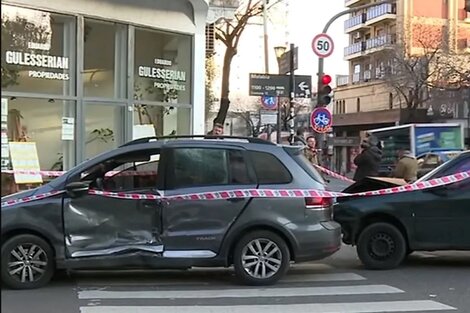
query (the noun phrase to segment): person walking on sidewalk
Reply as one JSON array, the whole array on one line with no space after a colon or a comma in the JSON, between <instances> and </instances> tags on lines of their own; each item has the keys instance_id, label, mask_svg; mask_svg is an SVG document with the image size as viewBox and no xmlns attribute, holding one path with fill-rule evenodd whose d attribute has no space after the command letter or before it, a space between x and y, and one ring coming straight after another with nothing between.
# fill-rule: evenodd
<instances>
[{"instance_id":1,"label":"person walking on sidewalk","mask_svg":"<svg viewBox=\"0 0 470 313\"><path fill-rule=\"evenodd\" d=\"M382 156L382 151L378 146L379 142L376 136L370 135L367 140L363 141L361 145L362 150L360 154L354 159L354 163L357 167L354 177L354 181L359 181L369 176L378 176L379 166Z\"/></svg>"},{"instance_id":2,"label":"person walking on sidewalk","mask_svg":"<svg viewBox=\"0 0 470 313\"><path fill-rule=\"evenodd\" d=\"M393 177L398 178L402 178L408 183L414 182L417 179L418 163L416 159L409 150L400 150L398 153L399 160L393 172Z\"/></svg>"}]
</instances>

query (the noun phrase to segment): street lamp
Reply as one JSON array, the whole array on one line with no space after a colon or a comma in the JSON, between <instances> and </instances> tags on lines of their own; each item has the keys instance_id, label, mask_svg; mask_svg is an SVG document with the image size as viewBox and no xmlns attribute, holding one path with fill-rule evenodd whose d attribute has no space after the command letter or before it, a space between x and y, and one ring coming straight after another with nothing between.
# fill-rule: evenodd
<instances>
[{"instance_id":1,"label":"street lamp","mask_svg":"<svg viewBox=\"0 0 470 313\"><path fill-rule=\"evenodd\" d=\"M280 59L287 49L287 47L283 46L277 46L275 47L274 48L276 57L278 61L278 63Z\"/></svg>"},{"instance_id":2,"label":"street lamp","mask_svg":"<svg viewBox=\"0 0 470 313\"><path fill-rule=\"evenodd\" d=\"M279 145L281 142L281 122L282 124L281 117L281 105L279 97L277 97L277 127L276 140ZM280 74L280 61L282 57L285 53L288 47L284 46L277 46L275 47L274 48L276 57L278 64L278 71Z\"/></svg>"}]
</instances>

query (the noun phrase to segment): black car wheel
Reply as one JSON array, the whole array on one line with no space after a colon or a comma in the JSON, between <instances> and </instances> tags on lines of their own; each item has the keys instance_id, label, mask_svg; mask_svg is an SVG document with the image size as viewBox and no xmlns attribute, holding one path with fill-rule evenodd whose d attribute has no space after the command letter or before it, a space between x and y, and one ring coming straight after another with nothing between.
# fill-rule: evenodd
<instances>
[{"instance_id":1,"label":"black car wheel","mask_svg":"<svg viewBox=\"0 0 470 313\"><path fill-rule=\"evenodd\" d=\"M46 241L39 237L33 235L25 234L12 237L2 245L1 252L1 274L2 282L8 287L15 289L29 289L38 288L48 283L52 277L54 272L54 263L52 249Z\"/></svg>"},{"instance_id":2,"label":"black car wheel","mask_svg":"<svg viewBox=\"0 0 470 313\"><path fill-rule=\"evenodd\" d=\"M288 269L290 262L290 256L289 249L285 241L277 235L268 231L254 231L242 237L236 245L234 249L233 257L234 267L237 277L244 283L250 285L268 285L273 284L283 277Z\"/></svg>"},{"instance_id":3,"label":"black car wheel","mask_svg":"<svg viewBox=\"0 0 470 313\"><path fill-rule=\"evenodd\" d=\"M391 269L399 266L406 256L407 250L407 245L404 237L400 230L392 224L386 223L375 223L366 227L360 234L357 244L357 252L360 259L367 269Z\"/></svg>"}]
</instances>

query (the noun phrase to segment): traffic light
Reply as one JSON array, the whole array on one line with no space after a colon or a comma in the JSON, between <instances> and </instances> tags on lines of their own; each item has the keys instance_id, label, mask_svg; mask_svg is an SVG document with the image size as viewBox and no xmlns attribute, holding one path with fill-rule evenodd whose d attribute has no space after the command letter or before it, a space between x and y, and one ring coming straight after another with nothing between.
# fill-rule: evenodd
<instances>
[{"instance_id":1,"label":"traffic light","mask_svg":"<svg viewBox=\"0 0 470 313\"><path fill-rule=\"evenodd\" d=\"M318 92L318 106L326 106L331 102L331 98L330 93L332 92L332 88L328 85L331 83L332 79L330 75L329 75L324 74L321 78L320 84Z\"/></svg>"}]
</instances>

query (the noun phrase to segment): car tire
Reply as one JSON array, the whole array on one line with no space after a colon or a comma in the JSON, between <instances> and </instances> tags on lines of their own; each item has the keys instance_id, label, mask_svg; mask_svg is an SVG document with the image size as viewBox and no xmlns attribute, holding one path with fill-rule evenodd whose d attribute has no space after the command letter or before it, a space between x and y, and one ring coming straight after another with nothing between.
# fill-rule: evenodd
<instances>
[{"instance_id":1,"label":"car tire","mask_svg":"<svg viewBox=\"0 0 470 313\"><path fill-rule=\"evenodd\" d=\"M360 234L357 245L357 252L360 259L366 268L371 269L379 269L379 270L395 268L401 264L405 258L407 253L407 244L403 235L399 229L393 225L388 223L375 223L366 227Z\"/></svg>"},{"instance_id":2,"label":"car tire","mask_svg":"<svg viewBox=\"0 0 470 313\"><path fill-rule=\"evenodd\" d=\"M47 284L51 279L54 273L55 268L53 251L50 245L44 240L38 236L27 234L23 234L11 238L2 245L1 252L1 276L3 284L7 287L14 289L32 289L41 287Z\"/></svg>"},{"instance_id":3,"label":"car tire","mask_svg":"<svg viewBox=\"0 0 470 313\"><path fill-rule=\"evenodd\" d=\"M288 269L290 264L290 252L286 242L278 235L272 232L259 230L251 232L242 237L235 246L233 253L233 261L235 272L237 277L243 284L250 285L270 285L275 283L284 276Z\"/></svg>"}]
</instances>

